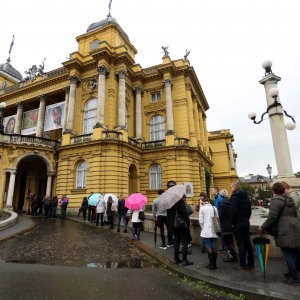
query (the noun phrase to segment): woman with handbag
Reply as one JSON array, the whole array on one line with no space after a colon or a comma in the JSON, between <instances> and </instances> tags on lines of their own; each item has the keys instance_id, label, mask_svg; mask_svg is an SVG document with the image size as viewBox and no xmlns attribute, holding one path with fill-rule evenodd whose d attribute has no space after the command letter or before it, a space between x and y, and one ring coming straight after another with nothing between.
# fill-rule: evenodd
<instances>
[{"instance_id":1,"label":"woman with handbag","mask_svg":"<svg viewBox=\"0 0 300 300\"><path fill-rule=\"evenodd\" d=\"M210 202L208 196L202 198L202 204L199 213L199 222L201 227L201 231L200 236L203 238L207 254L208 252L209 263L206 267L211 270L216 270L217 268L216 264L217 258L217 240L218 236L215 230L213 222L213 217L216 216L218 217L218 213L216 208L212 206Z\"/></svg>"},{"instance_id":2,"label":"woman with handbag","mask_svg":"<svg viewBox=\"0 0 300 300\"><path fill-rule=\"evenodd\" d=\"M268 232L274 236L276 246L280 247L281 249L288 268L288 273L284 274L284 278L283 282L289 284L300 284L300 277L296 265L296 260L297 250L300 246L300 226L295 205L293 199L284 195L285 191L284 185L277 181L272 187L274 197L270 203L269 214L267 220L263 223L259 229L259 233Z\"/></svg>"}]
</instances>

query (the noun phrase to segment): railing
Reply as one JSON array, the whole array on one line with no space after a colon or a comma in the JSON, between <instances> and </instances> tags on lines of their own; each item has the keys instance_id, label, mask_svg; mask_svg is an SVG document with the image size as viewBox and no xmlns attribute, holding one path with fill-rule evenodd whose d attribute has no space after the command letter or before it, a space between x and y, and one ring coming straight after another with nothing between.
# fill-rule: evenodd
<instances>
[{"instance_id":1,"label":"railing","mask_svg":"<svg viewBox=\"0 0 300 300\"><path fill-rule=\"evenodd\" d=\"M121 141L122 139L122 133L117 131L111 130L107 130L102 133L102 139L107 140L117 140Z\"/></svg>"},{"instance_id":2,"label":"railing","mask_svg":"<svg viewBox=\"0 0 300 300\"><path fill-rule=\"evenodd\" d=\"M31 146L43 146L51 148L56 148L61 145L59 141L44 138L32 136L28 136L15 134L7 135L9 134L4 134L3 137L3 141L4 143L21 144L25 144Z\"/></svg>"},{"instance_id":3,"label":"railing","mask_svg":"<svg viewBox=\"0 0 300 300\"><path fill-rule=\"evenodd\" d=\"M71 144L82 143L87 141L91 141L92 139L92 134L86 134L84 135L76 136L71 138Z\"/></svg>"},{"instance_id":4,"label":"railing","mask_svg":"<svg viewBox=\"0 0 300 300\"><path fill-rule=\"evenodd\" d=\"M128 143L138 148L141 148L141 142L138 141L130 137L128 139Z\"/></svg>"},{"instance_id":5,"label":"railing","mask_svg":"<svg viewBox=\"0 0 300 300\"><path fill-rule=\"evenodd\" d=\"M176 138L175 141L175 146L189 146L189 139L185 138Z\"/></svg>"},{"instance_id":6,"label":"railing","mask_svg":"<svg viewBox=\"0 0 300 300\"><path fill-rule=\"evenodd\" d=\"M159 141L145 142L141 143L141 148L146 150L147 149L154 149L164 147L166 145L166 141L164 140L157 140Z\"/></svg>"}]
</instances>

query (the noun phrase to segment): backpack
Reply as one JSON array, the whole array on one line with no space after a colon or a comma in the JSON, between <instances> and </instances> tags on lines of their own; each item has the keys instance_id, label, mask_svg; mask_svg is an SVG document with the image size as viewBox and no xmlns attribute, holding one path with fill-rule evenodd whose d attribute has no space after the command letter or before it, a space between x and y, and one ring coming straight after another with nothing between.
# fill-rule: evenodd
<instances>
[{"instance_id":1,"label":"backpack","mask_svg":"<svg viewBox=\"0 0 300 300\"><path fill-rule=\"evenodd\" d=\"M143 222L145 220L145 216L144 211L139 211L138 218Z\"/></svg>"}]
</instances>

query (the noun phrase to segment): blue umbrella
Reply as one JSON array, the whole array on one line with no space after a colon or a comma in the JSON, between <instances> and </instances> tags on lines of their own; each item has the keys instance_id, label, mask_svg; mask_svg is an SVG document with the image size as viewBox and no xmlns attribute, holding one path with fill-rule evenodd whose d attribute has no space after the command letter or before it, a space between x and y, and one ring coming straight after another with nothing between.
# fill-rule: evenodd
<instances>
[{"instance_id":1,"label":"blue umbrella","mask_svg":"<svg viewBox=\"0 0 300 300\"><path fill-rule=\"evenodd\" d=\"M95 193L91 195L88 199L88 204L91 206L97 206L98 201L99 201L102 196L100 193Z\"/></svg>"}]
</instances>

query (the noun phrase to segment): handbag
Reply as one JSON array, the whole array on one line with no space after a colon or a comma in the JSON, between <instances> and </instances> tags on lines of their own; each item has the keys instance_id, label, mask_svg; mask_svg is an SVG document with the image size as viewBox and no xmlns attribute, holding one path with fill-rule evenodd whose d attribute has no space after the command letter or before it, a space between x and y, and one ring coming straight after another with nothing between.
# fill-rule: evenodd
<instances>
[{"instance_id":1,"label":"handbag","mask_svg":"<svg viewBox=\"0 0 300 300\"><path fill-rule=\"evenodd\" d=\"M213 206L214 214L212 218L213 227L215 231L218 236L221 236L222 234L221 224L219 218L216 213L215 209Z\"/></svg>"},{"instance_id":2,"label":"handbag","mask_svg":"<svg viewBox=\"0 0 300 300\"><path fill-rule=\"evenodd\" d=\"M178 212L179 211L176 211L173 227L179 229L183 229L187 228L187 224L185 220Z\"/></svg>"},{"instance_id":3,"label":"handbag","mask_svg":"<svg viewBox=\"0 0 300 300\"><path fill-rule=\"evenodd\" d=\"M145 216L144 211L139 211L138 218L143 222L145 220Z\"/></svg>"},{"instance_id":4,"label":"handbag","mask_svg":"<svg viewBox=\"0 0 300 300\"><path fill-rule=\"evenodd\" d=\"M186 208L186 212L189 217L193 212L193 209L191 205L187 205Z\"/></svg>"}]
</instances>

